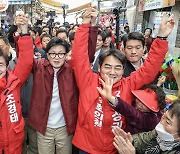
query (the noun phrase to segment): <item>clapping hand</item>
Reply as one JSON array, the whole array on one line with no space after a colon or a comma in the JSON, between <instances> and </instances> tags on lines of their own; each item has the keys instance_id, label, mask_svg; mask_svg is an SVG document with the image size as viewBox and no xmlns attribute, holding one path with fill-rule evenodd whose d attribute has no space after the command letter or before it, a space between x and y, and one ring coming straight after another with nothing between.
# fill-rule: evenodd
<instances>
[{"instance_id":1,"label":"clapping hand","mask_svg":"<svg viewBox=\"0 0 180 154\"><path fill-rule=\"evenodd\" d=\"M133 139L130 133L127 133L123 130L118 127L115 127L113 130L114 135L115 135L113 144L117 150L118 150L119 154L135 154L136 152L136 151L133 145L132 144Z\"/></svg>"}]
</instances>

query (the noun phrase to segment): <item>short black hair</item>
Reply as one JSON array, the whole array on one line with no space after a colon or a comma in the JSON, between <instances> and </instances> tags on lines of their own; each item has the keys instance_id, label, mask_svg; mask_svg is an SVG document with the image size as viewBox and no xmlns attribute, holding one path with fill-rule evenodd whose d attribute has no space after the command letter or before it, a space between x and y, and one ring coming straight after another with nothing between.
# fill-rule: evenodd
<instances>
[{"instance_id":1,"label":"short black hair","mask_svg":"<svg viewBox=\"0 0 180 154\"><path fill-rule=\"evenodd\" d=\"M74 40L75 34L75 32L71 32L69 35L69 40L70 42Z\"/></svg>"},{"instance_id":2,"label":"short black hair","mask_svg":"<svg viewBox=\"0 0 180 154\"><path fill-rule=\"evenodd\" d=\"M73 24L72 31L75 27L79 27L79 24L75 24L74 26Z\"/></svg>"},{"instance_id":3,"label":"short black hair","mask_svg":"<svg viewBox=\"0 0 180 154\"><path fill-rule=\"evenodd\" d=\"M121 41L124 42L124 40L126 40L128 36L128 34L123 34L121 37Z\"/></svg>"},{"instance_id":4,"label":"short black hair","mask_svg":"<svg viewBox=\"0 0 180 154\"><path fill-rule=\"evenodd\" d=\"M144 31L145 34L145 31L149 29L150 31L150 36L152 33L152 29L150 28L146 28Z\"/></svg>"},{"instance_id":5,"label":"short black hair","mask_svg":"<svg viewBox=\"0 0 180 154\"><path fill-rule=\"evenodd\" d=\"M65 33L68 38L68 32L64 29L59 29L56 33L56 35L57 37L59 33Z\"/></svg>"},{"instance_id":6,"label":"short black hair","mask_svg":"<svg viewBox=\"0 0 180 154\"><path fill-rule=\"evenodd\" d=\"M45 50L47 54L48 52L51 48L51 47L59 45L64 46L64 47L66 51L67 54L69 51L69 45L66 40L58 38L59 37L55 37L51 39L47 45L46 49Z\"/></svg>"},{"instance_id":7,"label":"short black hair","mask_svg":"<svg viewBox=\"0 0 180 154\"><path fill-rule=\"evenodd\" d=\"M173 117L175 115L177 117L178 123L177 122L178 128L178 134L180 137L180 100L178 97L178 100L174 101L170 106L168 110L170 112L170 116Z\"/></svg>"},{"instance_id":8,"label":"short black hair","mask_svg":"<svg viewBox=\"0 0 180 154\"><path fill-rule=\"evenodd\" d=\"M159 107L161 111L165 108L166 104L165 98L165 94L162 88L154 84L150 84L148 85L144 85L142 88L143 90L148 88L149 89L155 92L156 94L156 98L158 102Z\"/></svg>"},{"instance_id":9,"label":"short black hair","mask_svg":"<svg viewBox=\"0 0 180 154\"><path fill-rule=\"evenodd\" d=\"M124 39L123 43L124 47L126 47L127 41L132 40L137 40L142 42L143 48L145 45L145 37L141 34L143 33L136 32L132 32L130 33L129 33L127 37Z\"/></svg>"},{"instance_id":10,"label":"short black hair","mask_svg":"<svg viewBox=\"0 0 180 154\"><path fill-rule=\"evenodd\" d=\"M50 27L46 26L43 26L42 31L43 32L44 32L44 28L48 28L50 33Z\"/></svg>"},{"instance_id":11,"label":"short black hair","mask_svg":"<svg viewBox=\"0 0 180 154\"><path fill-rule=\"evenodd\" d=\"M42 29L39 27L34 27L29 30L33 31L36 35L38 32L39 36L42 34Z\"/></svg>"},{"instance_id":12,"label":"short black hair","mask_svg":"<svg viewBox=\"0 0 180 154\"><path fill-rule=\"evenodd\" d=\"M43 34L42 36L41 34L40 40L42 44L42 39L45 37L47 37L51 39L51 35L47 34Z\"/></svg>"},{"instance_id":13,"label":"short black hair","mask_svg":"<svg viewBox=\"0 0 180 154\"><path fill-rule=\"evenodd\" d=\"M103 43L104 42L106 38L106 33L103 31L102 30L98 30L98 36L99 34L102 38Z\"/></svg>"},{"instance_id":14,"label":"short black hair","mask_svg":"<svg viewBox=\"0 0 180 154\"><path fill-rule=\"evenodd\" d=\"M99 64L101 67L103 63L106 58L106 57L111 56L115 56L113 57L117 58L122 64L124 68L127 60L124 54L120 51L116 49L111 49L106 51L105 51L100 54L99 60Z\"/></svg>"},{"instance_id":15,"label":"short black hair","mask_svg":"<svg viewBox=\"0 0 180 154\"><path fill-rule=\"evenodd\" d=\"M110 30L106 28L104 31L106 33L106 37L112 37L112 34Z\"/></svg>"},{"instance_id":16,"label":"short black hair","mask_svg":"<svg viewBox=\"0 0 180 154\"><path fill-rule=\"evenodd\" d=\"M63 24L67 30L68 28L69 30L70 26L69 22L64 22Z\"/></svg>"},{"instance_id":17,"label":"short black hair","mask_svg":"<svg viewBox=\"0 0 180 154\"><path fill-rule=\"evenodd\" d=\"M6 65L7 67L9 64L9 60L10 60L8 56L4 51L3 53L3 51L0 47L0 57L3 57L5 59Z\"/></svg>"}]
</instances>

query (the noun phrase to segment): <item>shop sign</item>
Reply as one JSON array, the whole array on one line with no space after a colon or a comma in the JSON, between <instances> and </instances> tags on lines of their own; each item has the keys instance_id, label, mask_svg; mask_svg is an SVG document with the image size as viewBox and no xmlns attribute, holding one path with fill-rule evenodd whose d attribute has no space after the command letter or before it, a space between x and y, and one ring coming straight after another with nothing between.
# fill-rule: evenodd
<instances>
[{"instance_id":1,"label":"shop sign","mask_svg":"<svg viewBox=\"0 0 180 154\"><path fill-rule=\"evenodd\" d=\"M0 0L0 12L6 11L6 10L8 7L8 0Z\"/></svg>"},{"instance_id":2,"label":"shop sign","mask_svg":"<svg viewBox=\"0 0 180 154\"><path fill-rule=\"evenodd\" d=\"M175 0L139 0L139 11L144 11L156 9L168 7L170 6L174 6L175 4Z\"/></svg>"}]
</instances>

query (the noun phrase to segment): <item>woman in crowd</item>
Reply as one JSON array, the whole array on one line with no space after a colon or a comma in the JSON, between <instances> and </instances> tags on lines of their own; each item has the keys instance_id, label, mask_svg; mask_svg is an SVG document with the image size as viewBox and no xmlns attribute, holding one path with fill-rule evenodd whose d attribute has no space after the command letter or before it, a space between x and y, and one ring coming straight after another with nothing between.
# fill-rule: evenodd
<instances>
[{"instance_id":1,"label":"woman in crowd","mask_svg":"<svg viewBox=\"0 0 180 154\"><path fill-rule=\"evenodd\" d=\"M43 34L42 36L41 34L41 40L42 48L45 52L47 45L51 39L51 35L47 34Z\"/></svg>"},{"instance_id":2,"label":"woman in crowd","mask_svg":"<svg viewBox=\"0 0 180 154\"><path fill-rule=\"evenodd\" d=\"M149 132L145 132L131 136L130 133L126 133L121 129L117 127L113 130L115 136L114 141L114 145L120 154L136 154L134 153L143 154L178 154L180 151L180 100L176 100L173 104L169 106L169 109L165 112L160 121L155 128L155 129Z\"/></svg>"},{"instance_id":3,"label":"woman in crowd","mask_svg":"<svg viewBox=\"0 0 180 154\"><path fill-rule=\"evenodd\" d=\"M147 52L149 52L151 45L154 39L153 38L151 35L152 35L152 29L150 28L146 28L145 31L145 35L144 33L145 39L145 44L147 48Z\"/></svg>"},{"instance_id":4,"label":"woman in crowd","mask_svg":"<svg viewBox=\"0 0 180 154\"><path fill-rule=\"evenodd\" d=\"M133 134L146 131L149 131L155 128L155 127L160 120L162 115L162 111L164 108L166 104L165 99L165 95L162 89L162 88L159 87L155 85L150 84L145 86L139 90L133 90L132 93L135 97L135 102L134 100L133 106L129 104L119 97L114 96L112 95L112 91L113 81L109 79L107 75L104 82L102 79L99 79L102 84L103 88L99 87L97 88L100 94L108 100L110 105L113 109L121 114L125 117L126 121L126 126L124 130Z\"/></svg>"}]
</instances>

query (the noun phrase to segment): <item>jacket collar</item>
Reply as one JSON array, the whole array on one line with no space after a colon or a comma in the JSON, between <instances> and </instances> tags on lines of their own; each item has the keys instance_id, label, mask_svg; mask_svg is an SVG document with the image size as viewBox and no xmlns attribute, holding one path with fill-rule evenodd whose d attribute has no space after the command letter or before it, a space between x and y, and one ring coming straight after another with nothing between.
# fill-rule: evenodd
<instances>
[{"instance_id":1,"label":"jacket collar","mask_svg":"<svg viewBox=\"0 0 180 154\"><path fill-rule=\"evenodd\" d=\"M12 86L14 87L18 86L17 85L20 81L17 76L14 75L11 71L7 71L7 83L6 88L10 88L13 82L16 81L18 81L14 83L16 84Z\"/></svg>"},{"instance_id":2,"label":"jacket collar","mask_svg":"<svg viewBox=\"0 0 180 154\"><path fill-rule=\"evenodd\" d=\"M1 95L6 95L10 92L19 84L20 80L19 81L18 77L15 76L12 72L8 71L7 72L7 83L6 87L4 91L3 90ZM1 97L0 105L0 109L2 105L6 99L6 97ZM12 84L13 82L13 86Z\"/></svg>"},{"instance_id":3,"label":"jacket collar","mask_svg":"<svg viewBox=\"0 0 180 154\"><path fill-rule=\"evenodd\" d=\"M53 67L52 66L49 62L48 60L44 59L40 60L42 61L42 63L47 69L51 75L54 73ZM61 67L58 72L58 74L64 70L64 69L69 65L65 62Z\"/></svg>"}]
</instances>

